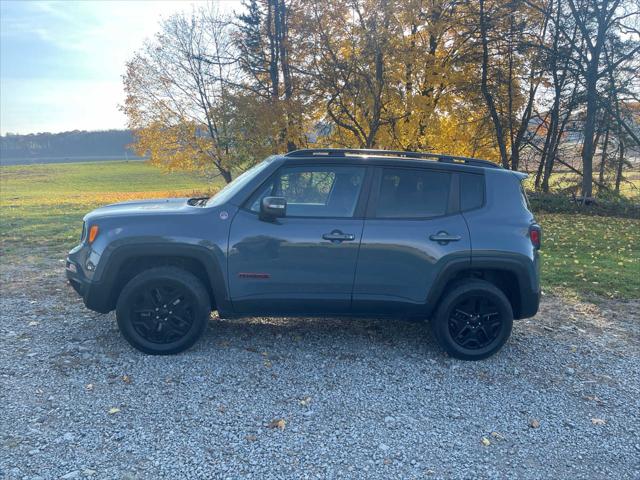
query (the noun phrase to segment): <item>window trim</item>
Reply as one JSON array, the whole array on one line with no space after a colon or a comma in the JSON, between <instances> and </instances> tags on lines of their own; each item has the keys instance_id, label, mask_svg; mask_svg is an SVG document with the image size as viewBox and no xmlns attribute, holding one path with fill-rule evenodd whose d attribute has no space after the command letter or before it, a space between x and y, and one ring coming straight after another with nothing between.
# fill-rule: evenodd
<instances>
[{"instance_id":1,"label":"window trim","mask_svg":"<svg viewBox=\"0 0 640 480\"><path fill-rule=\"evenodd\" d=\"M458 172L454 172L450 170L434 168L429 168L405 166L383 165L375 167L375 174L372 183L370 197L367 207L366 214L366 219L371 220L410 221L421 221L441 218L460 213L459 190L459 179ZM376 216L376 210L378 203L383 172L384 169L407 170L426 172L430 172L445 173L450 175L449 195L447 201L447 208L445 214L430 216L398 217L380 217Z\"/></svg>"},{"instance_id":2,"label":"window trim","mask_svg":"<svg viewBox=\"0 0 640 480\"><path fill-rule=\"evenodd\" d=\"M239 209L259 217L259 212L252 211L249 204L255 194L280 174L282 170L289 168L296 168L307 167L311 168L354 167L365 169L363 179L354 210L352 216L308 216L286 215L283 219L364 219L365 208L370 192L372 172L372 167L365 165L354 163L339 162L325 163L284 163L279 167L259 185L255 188L242 204Z\"/></svg>"}]
</instances>

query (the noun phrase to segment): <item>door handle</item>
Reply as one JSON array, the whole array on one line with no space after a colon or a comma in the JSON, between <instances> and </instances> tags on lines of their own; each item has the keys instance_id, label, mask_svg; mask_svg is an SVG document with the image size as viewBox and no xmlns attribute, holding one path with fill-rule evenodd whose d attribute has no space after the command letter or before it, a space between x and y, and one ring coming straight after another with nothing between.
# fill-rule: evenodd
<instances>
[{"instance_id":1,"label":"door handle","mask_svg":"<svg viewBox=\"0 0 640 480\"><path fill-rule=\"evenodd\" d=\"M330 233L326 233L322 235L322 239L328 240L334 243L339 243L343 241L352 241L356 238L354 234L346 234L338 230L334 230Z\"/></svg>"},{"instance_id":2,"label":"door handle","mask_svg":"<svg viewBox=\"0 0 640 480\"><path fill-rule=\"evenodd\" d=\"M457 235L451 235L444 231L441 231L436 234L430 235L429 238L430 240L435 241L442 245L452 242L461 240L461 236Z\"/></svg>"}]
</instances>

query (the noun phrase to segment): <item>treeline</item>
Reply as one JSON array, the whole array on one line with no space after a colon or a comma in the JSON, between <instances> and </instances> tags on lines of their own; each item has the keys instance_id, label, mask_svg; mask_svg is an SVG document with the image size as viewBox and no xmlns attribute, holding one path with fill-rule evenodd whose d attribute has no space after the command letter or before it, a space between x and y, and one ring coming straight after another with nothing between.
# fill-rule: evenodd
<instances>
[{"instance_id":1,"label":"treeline","mask_svg":"<svg viewBox=\"0 0 640 480\"><path fill-rule=\"evenodd\" d=\"M340 146L445 152L493 159L507 168L533 170L536 188L548 192L551 175L559 166L581 177L579 188L586 199L597 192L618 190L629 164L629 151L638 146L640 53L640 0L401 0L245 0L243 11L228 17L211 6L164 20L160 33L129 61L124 79L127 96L124 109L137 136L139 153L150 153L153 162L171 168L212 168L228 181L241 169L267 154L310 146Z\"/></svg>"},{"instance_id":2,"label":"treeline","mask_svg":"<svg viewBox=\"0 0 640 480\"><path fill-rule=\"evenodd\" d=\"M34 160L43 159L112 158L116 159L136 157L137 155L129 146L136 141L131 130L108 130L106 131L74 131L58 133L40 133L24 135L8 134L0 137L0 158L5 161L27 159Z\"/></svg>"}]
</instances>

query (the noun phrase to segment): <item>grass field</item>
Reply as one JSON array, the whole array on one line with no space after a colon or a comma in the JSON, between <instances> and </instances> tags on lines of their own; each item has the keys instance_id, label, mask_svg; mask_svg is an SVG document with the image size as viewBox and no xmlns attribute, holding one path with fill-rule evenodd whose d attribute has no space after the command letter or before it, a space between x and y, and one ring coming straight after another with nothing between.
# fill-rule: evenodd
<instances>
[{"instance_id":1,"label":"grass field","mask_svg":"<svg viewBox=\"0 0 640 480\"><path fill-rule=\"evenodd\" d=\"M9 261L35 247L60 257L78 241L83 215L97 206L131 199L194 195L218 190L221 186L196 175L175 173L167 174L142 162L101 162L87 163L0 167L0 247L4 261ZM622 298L640 298L640 220L551 213L540 213L537 217L544 230L542 256L543 260L542 277L544 289L575 294Z\"/></svg>"},{"instance_id":2,"label":"grass field","mask_svg":"<svg viewBox=\"0 0 640 480\"><path fill-rule=\"evenodd\" d=\"M134 199L191 196L199 192L204 193L217 190L221 184L212 184L204 178L191 174L165 173L143 162L121 162L76 163L1 167L0 192L2 223L0 230L0 244L6 252L24 245L35 245L65 248L72 246L77 239L81 228L81 220L85 213L101 205Z\"/></svg>"}]
</instances>

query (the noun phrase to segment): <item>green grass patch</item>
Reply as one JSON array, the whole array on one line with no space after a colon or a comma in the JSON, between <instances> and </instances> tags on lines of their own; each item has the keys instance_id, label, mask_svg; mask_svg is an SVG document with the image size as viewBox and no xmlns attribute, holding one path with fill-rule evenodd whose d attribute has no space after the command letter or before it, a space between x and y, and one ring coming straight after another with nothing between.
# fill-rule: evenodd
<instances>
[{"instance_id":1,"label":"green grass patch","mask_svg":"<svg viewBox=\"0 0 640 480\"><path fill-rule=\"evenodd\" d=\"M215 191L221 187L219 182L213 183L202 176L186 173L166 173L144 162L137 161L133 162L103 162L10 166L0 167L0 245L5 254L17 249L36 245L62 249L71 248L77 241L81 228L82 217L89 211L101 205L134 199L191 196L204 192Z\"/></svg>"},{"instance_id":2,"label":"green grass patch","mask_svg":"<svg viewBox=\"0 0 640 480\"><path fill-rule=\"evenodd\" d=\"M100 205L133 199L189 196L218 190L221 186L220 181L212 182L199 175L186 173L166 173L143 162L98 162L94 163L58 164L0 167L0 246L6 262L42 255L55 255L62 258L65 252L77 243L84 214ZM544 289L571 292L576 294L623 298L640 298L640 219L560 213L538 213L537 217L544 230L542 254L542 280Z\"/></svg>"},{"instance_id":3,"label":"green grass patch","mask_svg":"<svg viewBox=\"0 0 640 480\"><path fill-rule=\"evenodd\" d=\"M583 296L602 296L616 298L640 298L640 220L636 219L570 214L539 213L535 216L543 228L542 263L542 280L544 289L559 290L567 290Z\"/></svg>"}]
</instances>

